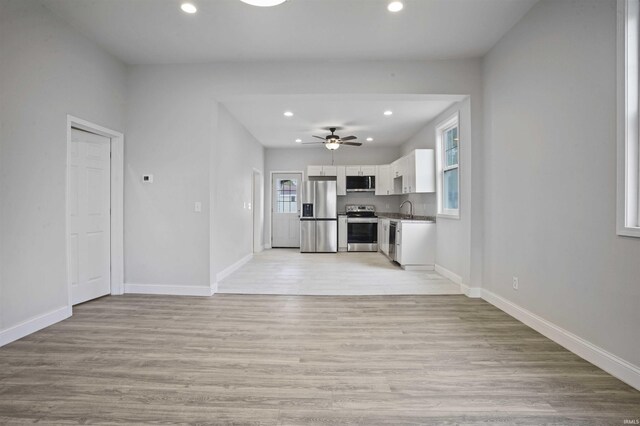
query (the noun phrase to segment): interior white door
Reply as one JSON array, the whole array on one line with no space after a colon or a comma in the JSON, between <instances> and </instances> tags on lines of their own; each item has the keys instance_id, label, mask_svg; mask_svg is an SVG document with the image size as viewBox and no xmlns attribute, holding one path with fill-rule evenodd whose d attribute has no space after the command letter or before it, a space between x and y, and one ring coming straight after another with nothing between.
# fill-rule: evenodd
<instances>
[{"instance_id":1,"label":"interior white door","mask_svg":"<svg viewBox=\"0 0 640 426\"><path fill-rule=\"evenodd\" d=\"M76 304L109 294L111 286L110 271L110 139L105 137L72 128L72 135L69 155L68 176L68 222L69 226L68 245L69 279L71 283L72 303Z\"/></svg>"},{"instance_id":2,"label":"interior white door","mask_svg":"<svg viewBox=\"0 0 640 426\"><path fill-rule=\"evenodd\" d=\"M294 248L300 246L300 226L299 222L300 206L300 190L302 182L302 173L274 173L272 181L272 247L277 248L283 248L287 247Z\"/></svg>"}]
</instances>

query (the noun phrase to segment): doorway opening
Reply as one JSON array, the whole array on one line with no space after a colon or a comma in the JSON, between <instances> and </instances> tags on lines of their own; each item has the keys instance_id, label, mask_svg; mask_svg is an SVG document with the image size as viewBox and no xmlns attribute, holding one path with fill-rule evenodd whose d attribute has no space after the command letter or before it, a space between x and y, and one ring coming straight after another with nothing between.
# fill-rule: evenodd
<instances>
[{"instance_id":1,"label":"doorway opening","mask_svg":"<svg viewBox=\"0 0 640 426\"><path fill-rule=\"evenodd\" d=\"M299 221L300 213L300 195L303 178L303 172L272 172L271 187L271 248L300 248L300 225Z\"/></svg>"},{"instance_id":2,"label":"doorway opening","mask_svg":"<svg viewBox=\"0 0 640 426\"><path fill-rule=\"evenodd\" d=\"M123 242L123 134L82 119L68 115L67 121L66 220L66 245L68 300L69 306L106 294L117 295L124 293Z\"/></svg>"},{"instance_id":3,"label":"doorway opening","mask_svg":"<svg viewBox=\"0 0 640 426\"><path fill-rule=\"evenodd\" d=\"M253 168L252 185L253 232L252 246L252 250L254 254L262 251L264 247L263 242L263 236L264 210L263 206L264 194L264 183L262 172Z\"/></svg>"}]
</instances>

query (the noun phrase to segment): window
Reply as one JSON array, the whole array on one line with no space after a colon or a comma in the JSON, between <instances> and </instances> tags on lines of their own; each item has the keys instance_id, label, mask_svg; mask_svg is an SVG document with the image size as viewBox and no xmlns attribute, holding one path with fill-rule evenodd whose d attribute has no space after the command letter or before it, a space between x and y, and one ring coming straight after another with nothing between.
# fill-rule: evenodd
<instances>
[{"instance_id":1,"label":"window","mask_svg":"<svg viewBox=\"0 0 640 426\"><path fill-rule=\"evenodd\" d=\"M619 116L618 120L617 207L617 234L622 235L640 237L640 184L639 99L639 61L640 9L639 0L618 0L618 112Z\"/></svg>"},{"instance_id":2,"label":"window","mask_svg":"<svg viewBox=\"0 0 640 426\"><path fill-rule=\"evenodd\" d=\"M445 217L459 218L460 190L459 143L459 126L458 113L438 126L436 130L437 150L437 163L438 173L437 177L438 191L438 215Z\"/></svg>"},{"instance_id":3,"label":"window","mask_svg":"<svg viewBox=\"0 0 640 426\"><path fill-rule=\"evenodd\" d=\"M298 210L297 205L297 180L293 179L277 179L277 213L297 213Z\"/></svg>"}]
</instances>

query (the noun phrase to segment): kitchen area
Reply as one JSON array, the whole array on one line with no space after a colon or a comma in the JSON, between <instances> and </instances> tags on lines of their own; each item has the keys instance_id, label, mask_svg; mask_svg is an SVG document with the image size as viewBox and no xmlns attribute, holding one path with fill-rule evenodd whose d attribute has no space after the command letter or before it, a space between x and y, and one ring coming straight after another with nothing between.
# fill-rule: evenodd
<instances>
[{"instance_id":1,"label":"kitchen area","mask_svg":"<svg viewBox=\"0 0 640 426\"><path fill-rule=\"evenodd\" d=\"M435 161L433 149L415 149L403 157L389 156L395 161L374 165L316 165L307 163L298 190L299 214L295 214L299 235L299 246L288 248L275 248L255 254L251 260L219 284L219 293L309 295L461 295L460 285L441 275L436 269Z\"/></svg>"},{"instance_id":2,"label":"kitchen area","mask_svg":"<svg viewBox=\"0 0 640 426\"><path fill-rule=\"evenodd\" d=\"M393 195L410 194L432 194L436 192L434 149L417 149L390 164L381 165L343 166L319 166L311 165L307 167L307 178L302 187L301 213L300 217L301 235L300 251L304 253L379 252L396 265L404 269L433 270L435 265L436 225L435 216L415 215L412 201L407 199L401 202L397 212L385 210L385 204L375 202ZM375 204L383 206L381 211Z\"/></svg>"}]
</instances>

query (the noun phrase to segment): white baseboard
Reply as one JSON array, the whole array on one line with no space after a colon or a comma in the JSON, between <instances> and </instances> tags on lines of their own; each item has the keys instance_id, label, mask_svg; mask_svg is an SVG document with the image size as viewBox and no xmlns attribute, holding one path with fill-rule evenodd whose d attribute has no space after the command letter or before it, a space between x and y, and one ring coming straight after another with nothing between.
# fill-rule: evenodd
<instances>
[{"instance_id":1,"label":"white baseboard","mask_svg":"<svg viewBox=\"0 0 640 426\"><path fill-rule=\"evenodd\" d=\"M54 324L72 316L72 310L70 306L66 306L28 320L4 330L0 331L0 347L26 336Z\"/></svg>"},{"instance_id":2,"label":"white baseboard","mask_svg":"<svg viewBox=\"0 0 640 426\"><path fill-rule=\"evenodd\" d=\"M440 265L436 264L435 267L435 271L439 273L441 275L457 284L462 285L463 285L463 281L461 276L458 275L444 267Z\"/></svg>"},{"instance_id":3,"label":"white baseboard","mask_svg":"<svg viewBox=\"0 0 640 426\"><path fill-rule=\"evenodd\" d=\"M233 264L216 274L216 282L219 282L233 273L239 269L253 258L253 254L248 254Z\"/></svg>"},{"instance_id":4,"label":"white baseboard","mask_svg":"<svg viewBox=\"0 0 640 426\"><path fill-rule=\"evenodd\" d=\"M482 298L493 305L572 352L640 391L640 368L593 344L519 306L508 300L486 289L482 289Z\"/></svg>"},{"instance_id":5,"label":"white baseboard","mask_svg":"<svg viewBox=\"0 0 640 426\"><path fill-rule=\"evenodd\" d=\"M125 293L130 294L144 294L167 295L196 296L210 296L213 294L213 290L211 286L200 286L188 285L184 286L178 285L148 284L125 283Z\"/></svg>"},{"instance_id":6,"label":"white baseboard","mask_svg":"<svg viewBox=\"0 0 640 426\"><path fill-rule=\"evenodd\" d=\"M214 282L210 284L211 295L212 295L218 292L218 283L216 282Z\"/></svg>"},{"instance_id":7,"label":"white baseboard","mask_svg":"<svg viewBox=\"0 0 640 426\"><path fill-rule=\"evenodd\" d=\"M482 289L478 287L471 287L465 284L461 276L455 273L440 265L436 264L435 267L435 271L447 278L453 282L459 285L462 293L471 298L480 298Z\"/></svg>"},{"instance_id":8,"label":"white baseboard","mask_svg":"<svg viewBox=\"0 0 640 426\"><path fill-rule=\"evenodd\" d=\"M272 249L272 248L271 244L265 244L264 247L266 249Z\"/></svg>"},{"instance_id":9,"label":"white baseboard","mask_svg":"<svg viewBox=\"0 0 640 426\"><path fill-rule=\"evenodd\" d=\"M465 284L460 284L460 289L463 294L470 298L481 298L482 296L482 288L476 287L472 287L468 286Z\"/></svg>"},{"instance_id":10,"label":"white baseboard","mask_svg":"<svg viewBox=\"0 0 640 426\"><path fill-rule=\"evenodd\" d=\"M401 265L402 270L413 271L434 271L435 267L432 265Z\"/></svg>"}]
</instances>

